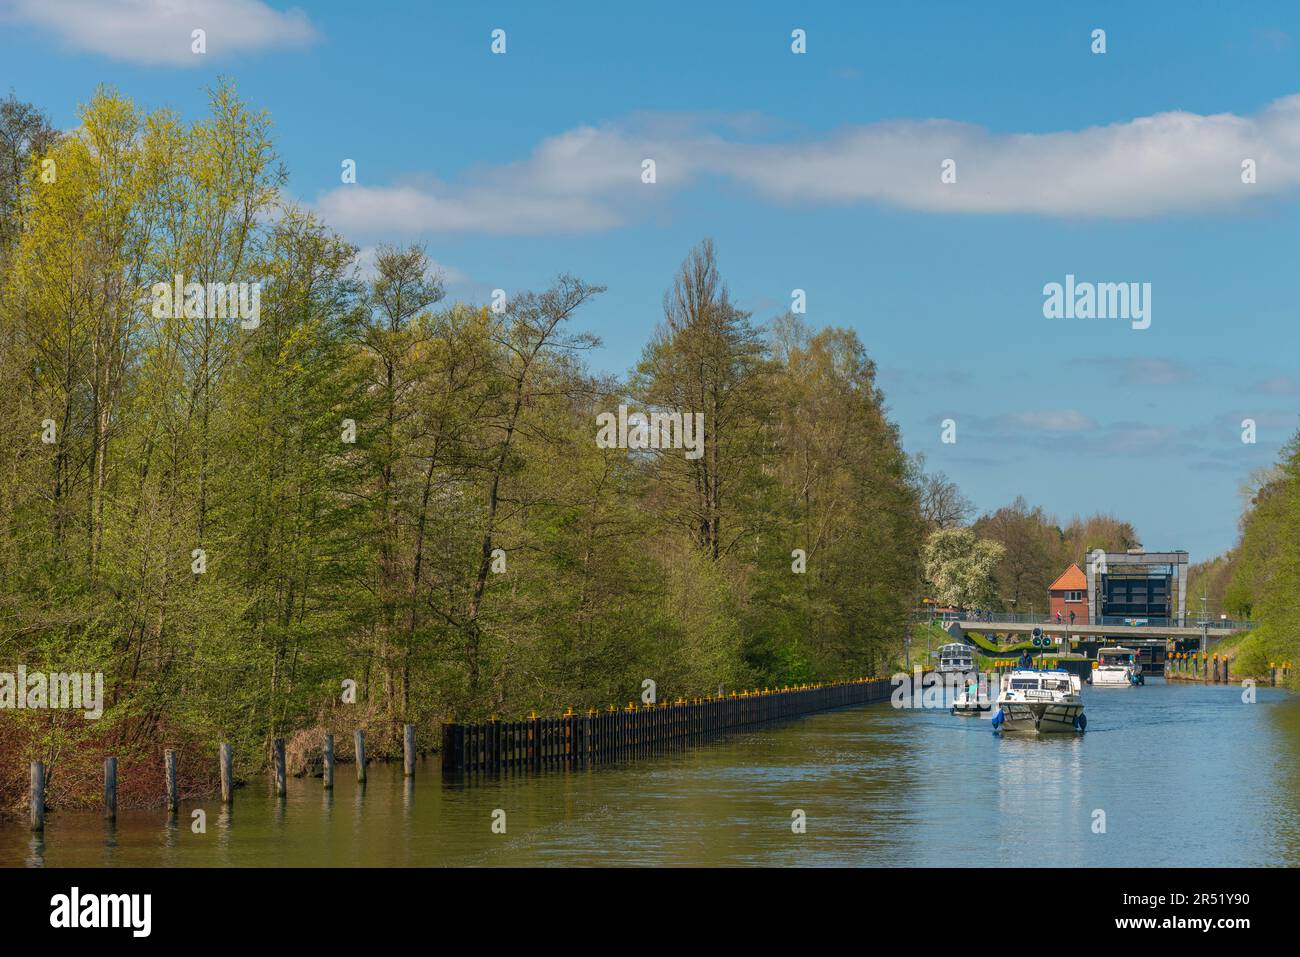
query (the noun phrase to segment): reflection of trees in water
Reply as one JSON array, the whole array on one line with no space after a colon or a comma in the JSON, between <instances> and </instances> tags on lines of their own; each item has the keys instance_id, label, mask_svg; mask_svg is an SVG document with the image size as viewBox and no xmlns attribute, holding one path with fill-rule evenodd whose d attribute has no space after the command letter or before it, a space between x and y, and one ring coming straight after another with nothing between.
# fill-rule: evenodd
<instances>
[{"instance_id":1,"label":"reflection of trees in water","mask_svg":"<svg viewBox=\"0 0 1300 957\"><path fill-rule=\"evenodd\" d=\"M1294 866L1300 863L1300 700L1289 694L1285 700L1276 704L1266 705L1269 725L1275 731L1274 740L1277 756L1274 766L1279 780L1273 793L1277 805L1274 824L1282 855L1276 863Z\"/></svg>"}]
</instances>

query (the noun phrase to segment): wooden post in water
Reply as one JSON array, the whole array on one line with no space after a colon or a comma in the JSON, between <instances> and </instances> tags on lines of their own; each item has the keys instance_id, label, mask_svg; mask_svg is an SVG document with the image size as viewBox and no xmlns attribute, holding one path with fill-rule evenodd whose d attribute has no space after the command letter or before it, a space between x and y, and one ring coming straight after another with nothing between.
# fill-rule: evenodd
<instances>
[{"instance_id":1,"label":"wooden post in water","mask_svg":"<svg viewBox=\"0 0 1300 957\"><path fill-rule=\"evenodd\" d=\"M31 830L37 832L43 831L45 822L45 781L44 766L42 761L37 760L30 763L30 792L29 805Z\"/></svg>"},{"instance_id":2,"label":"wooden post in water","mask_svg":"<svg viewBox=\"0 0 1300 957\"><path fill-rule=\"evenodd\" d=\"M117 757L105 757L104 766L104 782L103 791L105 820L115 821L117 805Z\"/></svg>"},{"instance_id":3,"label":"wooden post in water","mask_svg":"<svg viewBox=\"0 0 1300 957\"><path fill-rule=\"evenodd\" d=\"M165 756L166 795L167 809L170 814L175 814L178 809L176 770L176 757L174 749L165 749Z\"/></svg>"},{"instance_id":4,"label":"wooden post in water","mask_svg":"<svg viewBox=\"0 0 1300 957\"><path fill-rule=\"evenodd\" d=\"M220 747L220 754L219 763L220 773L221 803L229 805L233 800L233 749L230 743L222 743Z\"/></svg>"},{"instance_id":5,"label":"wooden post in water","mask_svg":"<svg viewBox=\"0 0 1300 957\"><path fill-rule=\"evenodd\" d=\"M324 789L329 790L333 788L334 766L334 739L332 734L326 734L323 749L323 783Z\"/></svg>"},{"instance_id":6,"label":"wooden post in water","mask_svg":"<svg viewBox=\"0 0 1300 957\"><path fill-rule=\"evenodd\" d=\"M364 732L359 729L355 731L354 740L357 768L356 774L358 783L366 783L366 765L364 745Z\"/></svg>"},{"instance_id":7,"label":"wooden post in water","mask_svg":"<svg viewBox=\"0 0 1300 957\"><path fill-rule=\"evenodd\" d=\"M285 752L284 738L274 738L273 743L273 754L276 797L284 797L286 793Z\"/></svg>"},{"instance_id":8,"label":"wooden post in water","mask_svg":"<svg viewBox=\"0 0 1300 957\"><path fill-rule=\"evenodd\" d=\"M406 778L413 778L415 774L415 725L407 722L404 726L404 773Z\"/></svg>"}]
</instances>

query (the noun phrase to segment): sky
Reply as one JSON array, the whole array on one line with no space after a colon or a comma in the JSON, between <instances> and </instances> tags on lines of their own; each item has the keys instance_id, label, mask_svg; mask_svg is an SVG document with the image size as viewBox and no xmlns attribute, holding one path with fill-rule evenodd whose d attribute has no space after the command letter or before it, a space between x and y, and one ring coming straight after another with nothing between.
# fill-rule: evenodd
<instances>
[{"instance_id":1,"label":"sky","mask_svg":"<svg viewBox=\"0 0 1300 957\"><path fill-rule=\"evenodd\" d=\"M852 327L867 348L906 449L955 480L983 513L1022 495L1062 521L1101 510L1132 522L1148 550L1186 549L1197 562L1234 545L1246 477L1272 463L1300 424L1300 348L1296 290L1300 187L1300 5L1285 3L902 4L810 3L494 3L317 2L298 6L260 0L0 0L0 91L37 104L64 129L100 83L192 119L204 114L206 89L222 75L272 117L291 192L371 257L377 244L421 242L444 273L451 298L484 303L494 290L538 289L565 271L609 288L573 321L603 341L588 359L596 370L625 372L662 318L662 294L691 246L711 236L733 298L761 324L788 310L803 289L809 325ZM1047 317L1045 287L1075 283L1134 283L1150 293L1146 319ZM342 183L343 161L355 161L356 183ZM192 30L203 29L206 52L194 53Z\"/></svg>"}]
</instances>

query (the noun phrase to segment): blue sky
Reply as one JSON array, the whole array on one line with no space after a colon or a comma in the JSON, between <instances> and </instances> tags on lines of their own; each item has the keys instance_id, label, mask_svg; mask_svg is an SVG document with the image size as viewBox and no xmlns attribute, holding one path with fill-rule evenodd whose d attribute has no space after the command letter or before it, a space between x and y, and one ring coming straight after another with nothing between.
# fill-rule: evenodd
<instances>
[{"instance_id":1,"label":"blue sky","mask_svg":"<svg viewBox=\"0 0 1300 957\"><path fill-rule=\"evenodd\" d=\"M1132 520L1148 548L1187 548L1198 561L1234 543L1241 480L1271 461L1300 422L1300 350L1295 287L1300 181L1300 98L1300 34L1300 9L1291 4L856 4L575 4L281 3L276 0L0 0L0 89L39 104L63 127L99 83L109 83L145 105L201 114L206 84L223 74L273 117L292 192L365 250L382 241L424 241L460 299L540 286L564 270L610 287L576 322L604 339L591 363L614 372L629 368L660 317L662 292L690 246L711 235L734 297L762 322L787 309L793 288L806 289L810 324L854 327L872 356L906 446L957 481L982 511L1022 495L1063 519L1100 510ZM1117 320L1046 320L1042 286L1070 274L1082 281L1152 283L1152 325L1143 331ZM208 53L190 53L190 28L207 30ZM358 183L340 184L342 159L356 160ZM1241 183L1241 159L1257 160L1257 183ZM656 159L657 182L641 183L641 158ZM957 183L940 183L940 162L955 159ZM957 443L940 442L942 419L957 421ZM1243 418L1257 421L1258 442L1241 442ZM506 30L506 54L491 53L491 31ZM793 29L806 30L807 53L791 52ZM1095 28L1106 30L1106 53L1091 52Z\"/></svg>"}]
</instances>

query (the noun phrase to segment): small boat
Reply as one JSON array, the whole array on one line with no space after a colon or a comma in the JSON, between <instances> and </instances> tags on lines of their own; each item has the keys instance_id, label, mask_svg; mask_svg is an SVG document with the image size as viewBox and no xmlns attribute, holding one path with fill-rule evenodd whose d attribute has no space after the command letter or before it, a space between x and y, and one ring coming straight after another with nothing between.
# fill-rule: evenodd
<instances>
[{"instance_id":1,"label":"small boat","mask_svg":"<svg viewBox=\"0 0 1300 957\"><path fill-rule=\"evenodd\" d=\"M974 670L973 650L972 646L962 643L950 643L942 646L936 654L939 660L936 670L941 673L966 673Z\"/></svg>"},{"instance_id":2,"label":"small boat","mask_svg":"<svg viewBox=\"0 0 1300 957\"><path fill-rule=\"evenodd\" d=\"M1050 670L1016 669L1003 676L997 702L998 709L992 720L994 730L1042 733L1085 731L1086 727L1080 677L1068 671L1057 669Z\"/></svg>"},{"instance_id":3,"label":"small boat","mask_svg":"<svg viewBox=\"0 0 1300 957\"><path fill-rule=\"evenodd\" d=\"M1126 687L1144 684L1143 670L1136 650L1117 646L1099 649L1097 653L1097 665L1091 672L1091 683L1097 687Z\"/></svg>"},{"instance_id":4,"label":"small boat","mask_svg":"<svg viewBox=\"0 0 1300 957\"><path fill-rule=\"evenodd\" d=\"M983 681L973 676L955 696L951 714L959 716L979 716L993 710L993 703Z\"/></svg>"}]
</instances>

